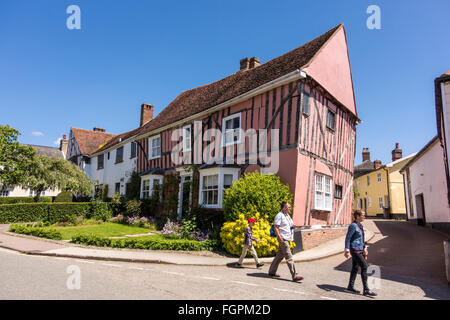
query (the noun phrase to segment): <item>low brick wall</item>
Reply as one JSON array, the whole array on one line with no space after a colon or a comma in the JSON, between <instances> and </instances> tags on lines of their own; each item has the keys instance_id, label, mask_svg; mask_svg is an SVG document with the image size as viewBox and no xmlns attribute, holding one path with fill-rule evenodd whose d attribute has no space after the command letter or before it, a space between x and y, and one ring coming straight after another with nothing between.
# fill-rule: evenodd
<instances>
[{"instance_id":1,"label":"low brick wall","mask_svg":"<svg viewBox=\"0 0 450 320\"><path fill-rule=\"evenodd\" d=\"M326 228L314 229L301 229L295 230L294 239L296 243L296 248L294 248L294 253L313 248L322 244L326 242L346 235L348 226L343 226L341 227Z\"/></svg>"}]
</instances>

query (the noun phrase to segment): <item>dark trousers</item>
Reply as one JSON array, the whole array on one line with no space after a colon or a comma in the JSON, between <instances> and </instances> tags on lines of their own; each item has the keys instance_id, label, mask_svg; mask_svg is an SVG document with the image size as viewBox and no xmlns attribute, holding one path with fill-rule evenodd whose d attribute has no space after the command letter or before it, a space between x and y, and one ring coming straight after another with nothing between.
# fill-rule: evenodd
<instances>
[{"instance_id":1,"label":"dark trousers","mask_svg":"<svg viewBox=\"0 0 450 320\"><path fill-rule=\"evenodd\" d=\"M359 268L361 268L361 276L364 290L369 290L368 283L367 269L368 267L367 263L362 253L359 253L351 252L352 260L352 267L349 284L349 287L353 288L354 286L355 280L357 276Z\"/></svg>"}]
</instances>

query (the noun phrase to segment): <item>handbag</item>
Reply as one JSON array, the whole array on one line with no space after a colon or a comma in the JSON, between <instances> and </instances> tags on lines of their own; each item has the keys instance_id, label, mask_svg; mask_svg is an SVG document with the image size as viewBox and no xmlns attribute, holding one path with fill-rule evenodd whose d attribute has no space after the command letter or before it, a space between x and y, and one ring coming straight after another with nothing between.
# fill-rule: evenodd
<instances>
[{"instance_id":1,"label":"handbag","mask_svg":"<svg viewBox=\"0 0 450 320\"><path fill-rule=\"evenodd\" d=\"M274 226L273 223L270 229L270 236L272 237L276 237L276 234L274 230Z\"/></svg>"}]
</instances>

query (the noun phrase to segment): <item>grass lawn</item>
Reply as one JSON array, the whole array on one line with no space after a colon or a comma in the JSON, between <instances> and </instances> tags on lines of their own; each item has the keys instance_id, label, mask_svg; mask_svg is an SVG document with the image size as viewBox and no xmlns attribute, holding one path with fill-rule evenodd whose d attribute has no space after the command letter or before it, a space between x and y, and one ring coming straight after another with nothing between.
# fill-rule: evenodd
<instances>
[{"instance_id":1,"label":"grass lawn","mask_svg":"<svg viewBox=\"0 0 450 320\"><path fill-rule=\"evenodd\" d=\"M117 237L126 235L143 234L148 233L152 231L151 229L134 226L120 224L118 223L103 223L101 224L94 224L74 226L55 226L45 227L48 229L54 229L60 232L64 240L71 240L72 236L79 234L93 234L104 237Z\"/></svg>"}]
</instances>

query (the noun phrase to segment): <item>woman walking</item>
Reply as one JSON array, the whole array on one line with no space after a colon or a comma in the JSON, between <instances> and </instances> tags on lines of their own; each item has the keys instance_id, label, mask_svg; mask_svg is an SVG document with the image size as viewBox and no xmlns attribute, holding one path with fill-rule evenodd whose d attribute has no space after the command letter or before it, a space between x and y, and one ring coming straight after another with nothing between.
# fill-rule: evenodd
<instances>
[{"instance_id":1,"label":"woman walking","mask_svg":"<svg viewBox=\"0 0 450 320\"><path fill-rule=\"evenodd\" d=\"M365 213L358 209L353 212L355 221L349 226L345 242L345 258L352 256L352 267L349 284L346 290L353 293L361 293L354 288L354 283L358 273L359 268L361 268L361 276L363 284L363 295L375 297L377 294L371 291L368 286L368 281L367 270L368 266L367 262L368 252L365 243L364 230L361 222L363 222L365 218Z\"/></svg>"}]
</instances>

